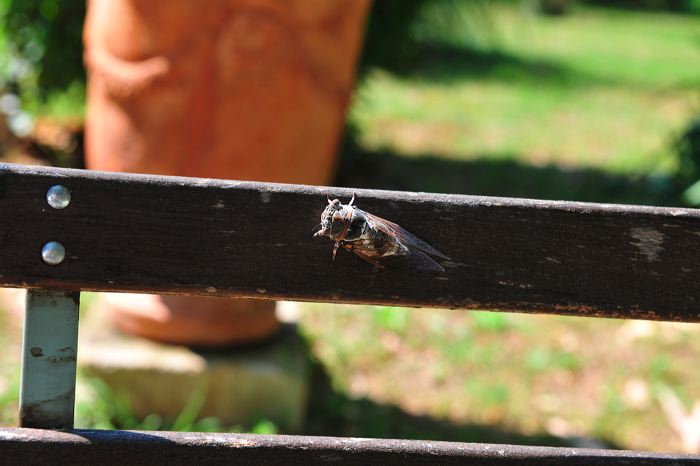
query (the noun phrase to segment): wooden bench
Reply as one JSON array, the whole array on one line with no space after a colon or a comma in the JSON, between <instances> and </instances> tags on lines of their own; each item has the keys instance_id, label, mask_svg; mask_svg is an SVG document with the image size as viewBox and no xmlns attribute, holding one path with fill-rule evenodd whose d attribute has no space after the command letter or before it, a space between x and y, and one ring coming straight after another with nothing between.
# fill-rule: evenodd
<instances>
[{"instance_id":1,"label":"wooden bench","mask_svg":"<svg viewBox=\"0 0 700 466\"><path fill-rule=\"evenodd\" d=\"M326 203L326 194L348 201L353 189L121 174L0 164L0 286L28 288L20 406L20 428L0 429L0 452L8 462L93 463L200 462L297 463L343 461L355 463L420 463L430 460L443 463L472 460L478 464L629 464L696 463L700 457L625 451L392 440L237 434L72 430L73 419L79 292L86 290L177 294L510 311L692 322L700 322L700 210L365 190L354 190L360 208L397 222L451 257L441 275L421 276L376 269L346 253L329 268L331 242L311 239L311 231ZM54 186L51 204L46 195Z\"/></svg>"}]
</instances>

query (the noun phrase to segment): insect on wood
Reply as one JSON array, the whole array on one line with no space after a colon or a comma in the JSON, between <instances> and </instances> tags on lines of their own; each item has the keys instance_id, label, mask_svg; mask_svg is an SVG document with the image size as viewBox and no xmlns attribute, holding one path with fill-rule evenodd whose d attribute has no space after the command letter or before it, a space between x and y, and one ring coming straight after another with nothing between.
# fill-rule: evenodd
<instances>
[{"instance_id":1,"label":"insect on wood","mask_svg":"<svg viewBox=\"0 0 700 466\"><path fill-rule=\"evenodd\" d=\"M338 248L343 248L379 268L385 267L403 269L419 273L435 274L445 272L444 267L429 256L450 260L447 256L396 224L360 209L353 205L356 198L354 192L352 198L345 206L338 199L330 200L321 215L321 228L313 237L327 237L335 242L331 260L335 259Z\"/></svg>"}]
</instances>

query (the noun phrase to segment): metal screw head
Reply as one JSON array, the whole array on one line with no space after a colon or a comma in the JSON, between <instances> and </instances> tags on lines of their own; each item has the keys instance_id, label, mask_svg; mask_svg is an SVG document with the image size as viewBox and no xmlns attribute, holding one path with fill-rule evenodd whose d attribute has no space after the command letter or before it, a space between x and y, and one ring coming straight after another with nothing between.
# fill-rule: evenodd
<instances>
[{"instance_id":1,"label":"metal screw head","mask_svg":"<svg viewBox=\"0 0 700 466\"><path fill-rule=\"evenodd\" d=\"M68 206L71 200L71 194L68 189L61 185L54 185L47 191L46 196L47 201L50 206L56 209L62 209Z\"/></svg>"},{"instance_id":2,"label":"metal screw head","mask_svg":"<svg viewBox=\"0 0 700 466\"><path fill-rule=\"evenodd\" d=\"M45 244L42 249L41 254L42 258L44 262L50 265L57 265L63 262L65 258L65 250L64 246L60 243L56 241L50 241Z\"/></svg>"}]
</instances>

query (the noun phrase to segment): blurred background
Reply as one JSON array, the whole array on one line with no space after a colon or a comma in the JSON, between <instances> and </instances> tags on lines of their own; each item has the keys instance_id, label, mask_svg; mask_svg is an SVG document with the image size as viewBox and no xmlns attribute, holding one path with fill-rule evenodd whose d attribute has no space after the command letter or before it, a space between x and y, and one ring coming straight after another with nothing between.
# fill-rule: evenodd
<instances>
[{"instance_id":1,"label":"blurred background","mask_svg":"<svg viewBox=\"0 0 700 466\"><path fill-rule=\"evenodd\" d=\"M700 206L700 0L619 0L609 1L531 0L517 1L379 0L369 8L352 100L348 107L331 185L342 186L599 202L675 206ZM597 446L700 453L700 337L700 325L476 312L303 304L287 304L312 362L309 403L301 431L310 434L556 445ZM86 83L82 43L85 2L78 0L0 0L0 161L83 168ZM181 414L171 423L158 415L136 416L127 402L98 379L81 375L81 383L91 386L91 396L77 402L77 427L276 432L284 429L264 416L228 426L213 417L200 418L196 396L183 406ZM16 426L21 324L11 312L0 309L0 342L13 350L0 353L0 424ZM91 297L82 306L89 313Z\"/></svg>"}]
</instances>

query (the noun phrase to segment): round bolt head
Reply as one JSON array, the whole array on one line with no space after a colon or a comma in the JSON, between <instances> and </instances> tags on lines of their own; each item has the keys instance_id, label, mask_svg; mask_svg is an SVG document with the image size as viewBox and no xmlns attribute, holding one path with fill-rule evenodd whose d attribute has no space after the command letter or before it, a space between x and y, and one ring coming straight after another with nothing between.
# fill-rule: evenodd
<instances>
[{"instance_id":1,"label":"round bolt head","mask_svg":"<svg viewBox=\"0 0 700 466\"><path fill-rule=\"evenodd\" d=\"M42 258L44 262L50 265L57 265L63 262L65 258L65 250L64 246L60 243L56 241L50 241L43 246L41 253Z\"/></svg>"},{"instance_id":2,"label":"round bolt head","mask_svg":"<svg viewBox=\"0 0 700 466\"><path fill-rule=\"evenodd\" d=\"M62 209L68 206L71 200L71 194L68 189L61 185L54 185L47 191L46 198L47 201L50 206L56 209Z\"/></svg>"}]
</instances>

